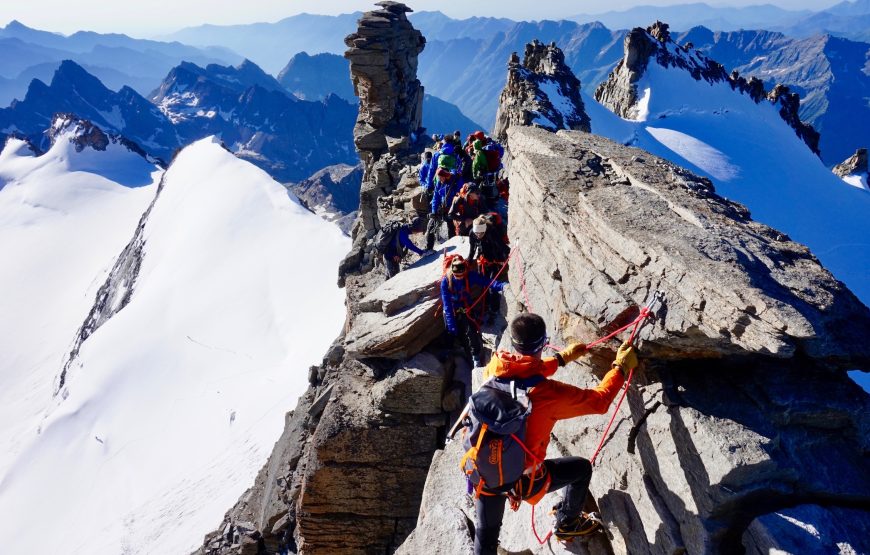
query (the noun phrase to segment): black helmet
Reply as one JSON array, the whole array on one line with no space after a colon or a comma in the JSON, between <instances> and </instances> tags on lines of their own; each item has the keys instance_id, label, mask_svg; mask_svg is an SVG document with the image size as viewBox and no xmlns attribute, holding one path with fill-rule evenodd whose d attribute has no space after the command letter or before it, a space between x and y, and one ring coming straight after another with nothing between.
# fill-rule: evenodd
<instances>
[{"instance_id":1,"label":"black helmet","mask_svg":"<svg viewBox=\"0 0 870 555\"><path fill-rule=\"evenodd\" d=\"M543 319L539 315L531 313L523 313L514 318L511 324L510 329L511 341L514 349L519 353L525 355L533 355L543 350L548 340L546 333L546 325Z\"/></svg>"}]
</instances>

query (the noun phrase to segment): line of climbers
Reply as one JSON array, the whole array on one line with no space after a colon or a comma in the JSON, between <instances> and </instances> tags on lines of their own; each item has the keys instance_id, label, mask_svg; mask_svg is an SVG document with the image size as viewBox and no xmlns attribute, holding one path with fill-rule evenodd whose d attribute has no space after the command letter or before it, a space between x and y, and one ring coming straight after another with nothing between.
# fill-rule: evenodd
<instances>
[{"instance_id":1,"label":"line of climbers","mask_svg":"<svg viewBox=\"0 0 870 555\"><path fill-rule=\"evenodd\" d=\"M474 547L475 555L496 555L506 499L515 511L523 501L535 506L546 493L566 488L562 501L553 508L556 519L552 534L562 542L602 531L602 521L595 513L584 512L593 469L589 460L579 457L545 458L553 427L558 420L606 412L628 377L638 363L634 348L627 341L620 346L611 368L597 388L585 389L551 379L558 369L588 353L585 344L573 343L550 358L542 355L549 341L544 320L539 315L528 312L518 315L508 327L514 352L496 351L483 370L484 384L475 392L448 437L452 438L461 424L466 452L460 465L468 480L468 493L473 495L477 517ZM401 220L385 224L375 237L375 247L383 256L388 278L400 271L400 261L409 250L421 256L430 253L445 223L448 237L469 235L470 253L468 261L457 254L445 254L440 289L446 333L458 342L473 368L483 367L482 323L491 324L499 311L500 293L508 283L498 280L505 273L511 250L507 235L508 181L501 177L503 148L481 131L470 134L462 146L459 130L450 136L434 135L435 149L424 153L418 175L429 209L428 220L418 216L408 222ZM426 233L426 250L418 248L411 240L411 235Z\"/></svg>"},{"instance_id":2,"label":"line of climbers","mask_svg":"<svg viewBox=\"0 0 870 555\"><path fill-rule=\"evenodd\" d=\"M473 367L480 367L483 363L481 325L493 323L499 310L499 294L505 283L495 281L487 290L485 301L473 306L478 296L503 269L510 253L507 228L509 189L507 180L501 177L504 148L480 130L470 134L463 145L460 130L448 135L433 135L434 147L423 154L420 167L417 174L429 212L426 220L418 216L409 221L399 220L386 223L374 238L374 246L383 258L386 276L390 278L401 270L400 262L409 251L424 256L432 251L438 237L446 226L446 237L469 236L470 250L469 260L453 255L445 258L441 292L446 332L457 340ZM426 232L426 249L421 249L413 243L410 236Z\"/></svg>"}]
</instances>

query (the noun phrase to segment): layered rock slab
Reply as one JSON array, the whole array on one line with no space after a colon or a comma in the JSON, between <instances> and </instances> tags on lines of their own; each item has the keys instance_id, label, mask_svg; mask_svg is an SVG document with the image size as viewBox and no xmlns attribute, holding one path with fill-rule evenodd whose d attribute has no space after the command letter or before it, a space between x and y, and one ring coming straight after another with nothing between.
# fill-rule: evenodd
<instances>
[{"instance_id":1,"label":"layered rock slab","mask_svg":"<svg viewBox=\"0 0 870 555\"><path fill-rule=\"evenodd\" d=\"M348 355L356 358L377 357L400 359L417 352L440 335L443 331L440 296L440 280L444 276L440 259L449 254L458 254L467 259L470 249L467 237L456 237L440 245L438 254L428 256L386 281L359 301L358 306L359 312L346 336L345 347Z\"/></svg>"},{"instance_id":2,"label":"layered rock slab","mask_svg":"<svg viewBox=\"0 0 870 555\"><path fill-rule=\"evenodd\" d=\"M507 552L556 553L759 553L801 545L805 553L866 552L870 482L863 463L868 447L868 397L841 369L870 367L863 339L870 325L869 310L827 272L806 249L776 231L752 221L744 208L717 196L711 183L654 156L584 133L514 127L509 131L511 192L510 237L519 261L511 266L511 283L522 306L511 304L509 317L524 308L543 315L556 345L575 339L588 341L603 334L612 321L659 289L667 295L666 311L641 334L641 366L598 459L590 489L614 537L567 550L554 542L540 547L531 530L529 506L507 514L499 543ZM474 511L463 489L457 462L463 449L455 442L434 457L417 526L400 552L421 552L432 539L473 524ZM557 423L547 457L591 456L610 415L592 415ZM558 372L556 379L582 387L594 387L614 356L616 340ZM543 498L537 513L537 529L542 535L551 522L543 514L560 499L558 493ZM836 537L806 535L808 528L835 533ZM469 552L461 544L455 553Z\"/></svg>"}]
</instances>

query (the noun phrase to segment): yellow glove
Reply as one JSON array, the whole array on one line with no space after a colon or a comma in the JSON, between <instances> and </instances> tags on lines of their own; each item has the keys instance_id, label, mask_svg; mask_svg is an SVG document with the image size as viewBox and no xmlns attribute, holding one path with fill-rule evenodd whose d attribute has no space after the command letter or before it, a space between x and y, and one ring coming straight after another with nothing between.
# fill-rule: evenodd
<instances>
[{"instance_id":1,"label":"yellow glove","mask_svg":"<svg viewBox=\"0 0 870 555\"><path fill-rule=\"evenodd\" d=\"M638 361L636 351L633 346L626 341L619 348L615 359L613 365L619 367L625 377L633 369L637 367Z\"/></svg>"},{"instance_id":2,"label":"yellow glove","mask_svg":"<svg viewBox=\"0 0 870 555\"><path fill-rule=\"evenodd\" d=\"M579 343L573 343L563 350L559 352L559 354L566 364L576 360L587 352L587 348L585 344L577 342Z\"/></svg>"}]
</instances>

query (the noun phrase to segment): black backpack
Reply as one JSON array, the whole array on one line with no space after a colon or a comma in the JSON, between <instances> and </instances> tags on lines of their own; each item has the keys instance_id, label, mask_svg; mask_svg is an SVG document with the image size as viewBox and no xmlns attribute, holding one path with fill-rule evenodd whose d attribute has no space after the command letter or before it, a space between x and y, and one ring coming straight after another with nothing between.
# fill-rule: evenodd
<instances>
[{"instance_id":1,"label":"black backpack","mask_svg":"<svg viewBox=\"0 0 870 555\"><path fill-rule=\"evenodd\" d=\"M467 476L478 498L484 487L490 493L505 493L523 476L527 449L524 443L527 420L532 408L527 390L544 380L543 375L524 379L492 378L486 382L470 397L463 435L463 446L467 450L459 466Z\"/></svg>"},{"instance_id":2,"label":"black backpack","mask_svg":"<svg viewBox=\"0 0 870 555\"><path fill-rule=\"evenodd\" d=\"M397 220L386 224L378 230L373 239L374 248L381 254L386 253L391 244L397 243L398 233L403 224L402 221Z\"/></svg>"}]
</instances>

